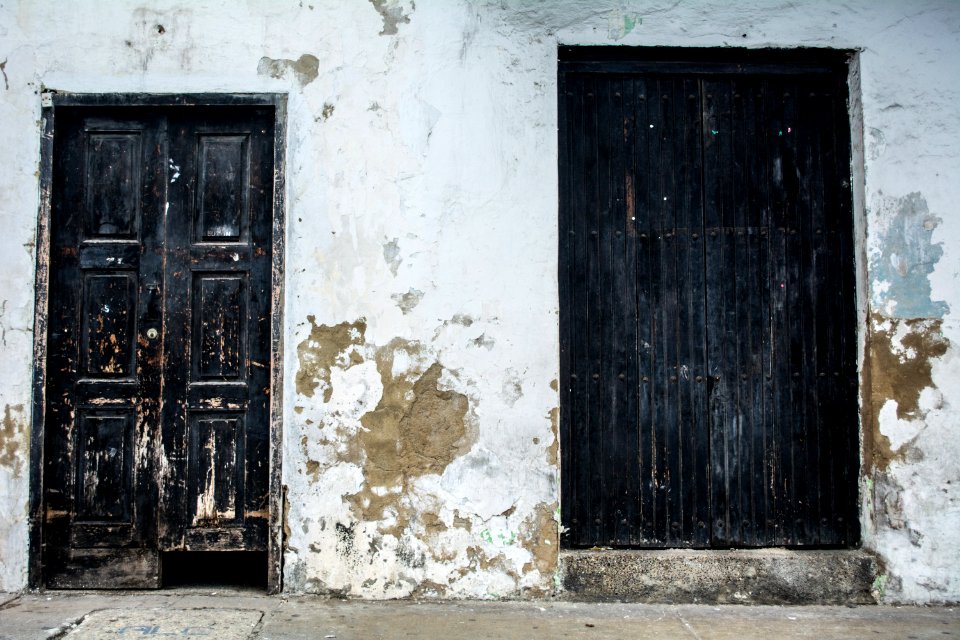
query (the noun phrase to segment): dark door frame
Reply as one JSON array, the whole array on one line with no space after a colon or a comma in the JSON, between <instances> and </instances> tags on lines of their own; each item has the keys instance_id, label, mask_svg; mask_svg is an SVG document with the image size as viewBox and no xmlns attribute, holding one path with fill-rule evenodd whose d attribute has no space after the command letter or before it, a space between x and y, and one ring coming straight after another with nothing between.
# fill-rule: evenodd
<instances>
[{"instance_id":1,"label":"dark door frame","mask_svg":"<svg viewBox=\"0 0 960 640\"><path fill-rule=\"evenodd\" d=\"M41 97L40 197L37 229L32 404L32 424L30 448L29 550L29 587L36 589L44 586L42 555L44 510L44 429L46 416L47 350L51 207L53 180L55 118L58 107L108 107L142 106L165 107L226 106L265 106L274 108L274 157L271 295L270 441L268 563L267 587L270 594L282 590L282 508L281 469L282 460L283 332L285 205L284 194L285 186L286 94L171 94L67 93L45 90Z\"/></svg>"}]
</instances>

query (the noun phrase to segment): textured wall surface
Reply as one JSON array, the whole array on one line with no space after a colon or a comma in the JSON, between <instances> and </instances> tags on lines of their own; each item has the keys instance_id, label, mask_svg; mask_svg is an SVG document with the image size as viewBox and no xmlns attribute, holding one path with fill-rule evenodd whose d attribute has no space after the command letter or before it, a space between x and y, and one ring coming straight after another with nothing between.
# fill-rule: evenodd
<instances>
[{"instance_id":1,"label":"textured wall surface","mask_svg":"<svg viewBox=\"0 0 960 640\"><path fill-rule=\"evenodd\" d=\"M41 88L86 92L281 92L289 94L284 395L285 589L375 598L410 596L486 597L546 594L555 588L559 502L557 448L557 172L556 49L558 44L847 48L861 50L853 110L864 141L855 143L863 352L863 546L876 551L884 569L876 589L889 601L960 601L960 289L956 285L960 262L960 4L952 1L660 2L585 0L434 0L179 2L0 0L0 332L0 406L0 590L18 590L26 584L29 431Z\"/></svg>"}]
</instances>

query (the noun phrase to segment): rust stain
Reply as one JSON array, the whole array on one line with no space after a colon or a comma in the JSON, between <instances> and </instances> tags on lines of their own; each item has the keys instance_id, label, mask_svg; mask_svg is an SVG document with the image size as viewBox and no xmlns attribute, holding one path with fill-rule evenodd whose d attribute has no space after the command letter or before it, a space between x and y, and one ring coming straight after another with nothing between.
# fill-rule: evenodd
<instances>
[{"instance_id":1,"label":"rust stain","mask_svg":"<svg viewBox=\"0 0 960 640\"><path fill-rule=\"evenodd\" d=\"M879 471L885 470L891 461L901 459L906 452L892 450L889 439L880 432L879 411L888 400L896 400L898 419L914 419L920 417L919 398L924 388L933 387L931 359L943 357L950 343L941 333L941 319L896 319L873 313L870 319L870 333L865 364L864 393L870 395L864 404L869 412L867 423L872 427L864 430L864 443L867 465Z\"/></svg>"},{"instance_id":2,"label":"rust stain","mask_svg":"<svg viewBox=\"0 0 960 640\"><path fill-rule=\"evenodd\" d=\"M8 468L14 478L20 478L23 466L23 459L17 454L27 443L28 429L23 412L23 404L12 405L6 404L4 411L4 416L0 425L0 467Z\"/></svg>"},{"instance_id":3,"label":"rust stain","mask_svg":"<svg viewBox=\"0 0 960 640\"><path fill-rule=\"evenodd\" d=\"M310 315L306 318L311 324L311 334L297 346L299 367L295 377L295 387L298 394L312 398L318 386L323 385L323 402L330 402L333 390L330 384L330 370L335 366L340 366L346 369L363 361L362 356L353 346L363 344L366 324L363 318L353 323L344 322L332 326L315 324L315 316Z\"/></svg>"},{"instance_id":4,"label":"rust stain","mask_svg":"<svg viewBox=\"0 0 960 640\"><path fill-rule=\"evenodd\" d=\"M361 417L362 429L357 438L362 447L365 484L359 493L344 496L361 520L381 520L389 515L393 524L380 531L399 537L418 514L409 506L410 481L419 476L442 473L453 460L469 451L477 435L467 424L468 399L464 394L439 389L439 380L444 368L436 361L421 373L416 371L393 374L395 352L401 350L413 355L420 353L419 343L397 339L377 350L376 359L383 386L382 396L376 408Z\"/></svg>"}]
</instances>

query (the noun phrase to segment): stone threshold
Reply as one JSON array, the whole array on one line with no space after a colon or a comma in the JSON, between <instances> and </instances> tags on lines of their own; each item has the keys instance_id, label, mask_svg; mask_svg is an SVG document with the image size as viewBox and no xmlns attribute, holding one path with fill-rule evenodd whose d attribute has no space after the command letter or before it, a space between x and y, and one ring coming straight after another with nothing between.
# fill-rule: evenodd
<instances>
[{"instance_id":1,"label":"stone threshold","mask_svg":"<svg viewBox=\"0 0 960 640\"><path fill-rule=\"evenodd\" d=\"M744 550L567 550L560 553L560 569L563 587L561 597L571 600L685 604L745 604L838 605L877 604L871 590L878 571L876 560L871 554L859 549L831 550L801 550L773 548Z\"/></svg>"}]
</instances>

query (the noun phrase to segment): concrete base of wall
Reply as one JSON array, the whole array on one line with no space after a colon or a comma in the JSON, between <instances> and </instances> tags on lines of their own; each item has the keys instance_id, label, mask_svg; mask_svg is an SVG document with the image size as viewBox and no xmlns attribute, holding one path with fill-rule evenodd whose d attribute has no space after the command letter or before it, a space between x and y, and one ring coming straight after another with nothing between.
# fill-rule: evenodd
<instances>
[{"instance_id":1,"label":"concrete base of wall","mask_svg":"<svg viewBox=\"0 0 960 640\"><path fill-rule=\"evenodd\" d=\"M566 598L574 600L621 601L653 603L827 604L875 604L871 589L877 573L877 563L871 555L861 550L811 550L763 549L722 551L702 550L598 550L561 552L560 563Z\"/></svg>"}]
</instances>

